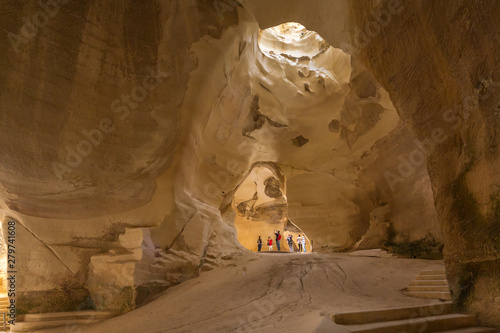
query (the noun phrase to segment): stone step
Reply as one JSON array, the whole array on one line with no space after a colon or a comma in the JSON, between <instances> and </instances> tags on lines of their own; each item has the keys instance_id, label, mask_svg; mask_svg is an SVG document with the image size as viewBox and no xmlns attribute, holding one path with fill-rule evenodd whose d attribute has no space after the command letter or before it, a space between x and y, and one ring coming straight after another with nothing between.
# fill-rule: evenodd
<instances>
[{"instance_id":1,"label":"stone step","mask_svg":"<svg viewBox=\"0 0 500 333\"><path fill-rule=\"evenodd\" d=\"M66 320L40 321L36 322L18 322L17 321L15 325L11 325L10 330L12 332L28 332L45 329L60 327L64 327L80 325L87 325L97 323L103 321L103 319L68 319Z\"/></svg>"},{"instance_id":2,"label":"stone step","mask_svg":"<svg viewBox=\"0 0 500 333\"><path fill-rule=\"evenodd\" d=\"M438 332L435 333L490 333L497 332L495 328L483 327L472 327L468 328L464 328L455 330L442 331Z\"/></svg>"},{"instance_id":3,"label":"stone step","mask_svg":"<svg viewBox=\"0 0 500 333\"><path fill-rule=\"evenodd\" d=\"M446 276L444 275L420 275L416 277L416 280L446 280Z\"/></svg>"},{"instance_id":4,"label":"stone step","mask_svg":"<svg viewBox=\"0 0 500 333\"><path fill-rule=\"evenodd\" d=\"M353 333L398 333L405 332L410 333L443 331L464 328L477 325L477 322L474 316L459 314L448 314L444 315L424 317L382 322L370 323L366 324L343 326Z\"/></svg>"},{"instance_id":5,"label":"stone step","mask_svg":"<svg viewBox=\"0 0 500 333\"><path fill-rule=\"evenodd\" d=\"M148 271L152 273L161 274L165 275L166 273L166 268L158 263L153 264L141 262L136 264L136 270L141 270Z\"/></svg>"},{"instance_id":6,"label":"stone step","mask_svg":"<svg viewBox=\"0 0 500 333\"><path fill-rule=\"evenodd\" d=\"M378 322L382 322L429 316L448 314L452 311L452 302L442 302L430 305L399 308L382 309L358 312L348 312L335 314L331 315L334 322L340 325L345 325L364 324Z\"/></svg>"},{"instance_id":7,"label":"stone step","mask_svg":"<svg viewBox=\"0 0 500 333\"><path fill-rule=\"evenodd\" d=\"M90 319L92 320L96 319L101 320L112 318L118 315L118 313L113 311L97 311L88 310L84 311L63 312L51 313L27 314L18 316L18 322L38 322L47 321L70 320L86 320Z\"/></svg>"},{"instance_id":8,"label":"stone step","mask_svg":"<svg viewBox=\"0 0 500 333\"><path fill-rule=\"evenodd\" d=\"M445 270L425 270L420 272L420 275L444 275L446 274Z\"/></svg>"},{"instance_id":9,"label":"stone step","mask_svg":"<svg viewBox=\"0 0 500 333\"><path fill-rule=\"evenodd\" d=\"M421 298L428 299L434 299L451 300L451 296L450 292L429 291L405 291L404 294L408 296Z\"/></svg>"},{"instance_id":10,"label":"stone step","mask_svg":"<svg viewBox=\"0 0 500 333\"><path fill-rule=\"evenodd\" d=\"M372 257L383 258L387 258L394 257L392 254L384 250L380 249L370 249L368 250L359 250L351 252L347 255L352 256Z\"/></svg>"},{"instance_id":11,"label":"stone step","mask_svg":"<svg viewBox=\"0 0 500 333\"><path fill-rule=\"evenodd\" d=\"M448 281L446 280L415 280L409 285L412 286L435 286L433 285L442 286L448 286Z\"/></svg>"},{"instance_id":12,"label":"stone step","mask_svg":"<svg viewBox=\"0 0 500 333\"><path fill-rule=\"evenodd\" d=\"M449 292L449 288L446 284L446 286L427 286L423 285L425 286L409 286L406 288L408 292L409 291L436 291Z\"/></svg>"},{"instance_id":13,"label":"stone step","mask_svg":"<svg viewBox=\"0 0 500 333\"><path fill-rule=\"evenodd\" d=\"M169 260L161 257L157 257L154 259L154 263L157 264L164 266L169 264L172 262Z\"/></svg>"},{"instance_id":14,"label":"stone step","mask_svg":"<svg viewBox=\"0 0 500 333\"><path fill-rule=\"evenodd\" d=\"M120 264L123 262L141 262L144 256L148 255L148 251L144 250L143 248L139 248L130 250L122 248L112 248L107 253L103 253L95 255L91 257L91 262L94 264Z\"/></svg>"}]
</instances>

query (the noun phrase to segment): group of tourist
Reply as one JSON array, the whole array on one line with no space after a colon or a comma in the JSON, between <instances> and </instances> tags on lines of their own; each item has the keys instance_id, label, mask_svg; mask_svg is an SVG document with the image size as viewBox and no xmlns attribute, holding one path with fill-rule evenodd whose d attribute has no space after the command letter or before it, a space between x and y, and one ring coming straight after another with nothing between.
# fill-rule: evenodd
<instances>
[{"instance_id":1,"label":"group of tourist","mask_svg":"<svg viewBox=\"0 0 500 333\"><path fill-rule=\"evenodd\" d=\"M306 252L306 237L299 234L297 238L298 252ZM281 251L281 242L282 236L279 230L274 229L276 244L278 251ZM286 238L289 249L290 252L294 252L293 237L291 234L288 234L287 238ZM268 251L273 251L273 240L270 235L268 237L267 243L268 247ZM258 252L261 252L262 244L262 240L260 235L257 241L258 248Z\"/></svg>"}]
</instances>

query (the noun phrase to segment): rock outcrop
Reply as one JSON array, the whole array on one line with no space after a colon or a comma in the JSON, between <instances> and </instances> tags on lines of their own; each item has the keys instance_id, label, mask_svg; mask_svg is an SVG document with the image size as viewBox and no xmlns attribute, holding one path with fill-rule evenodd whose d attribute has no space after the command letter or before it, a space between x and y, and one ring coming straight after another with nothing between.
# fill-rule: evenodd
<instances>
[{"instance_id":1,"label":"rock outcrop","mask_svg":"<svg viewBox=\"0 0 500 333\"><path fill-rule=\"evenodd\" d=\"M383 246L389 239L389 230L391 227L390 217L391 213L391 207L388 203L387 205L380 206L374 209L370 214L370 226L367 232L362 237L354 246L355 249L364 249L379 248Z\"/></svg>"},{"instance_id":2,"label":"rock outcrop","mask_svg":"<svg viewBox=\"0 0 500 333\"><path fill-rule=\"evenodd\" d=\"M400 2L398 15L393 15L387 28L381 28L380 33L371 36L369 42L357 51L358 56L389 93L401 117L425 146L421 150L426 157L439 222L443 231L446 268L453 298L456 303L479 315L479 319L488 324L499 326L500 301L500 240L499 207L497 197L500 180L499 164L498 131L500 83L498 46L500 42L499 8L495 4L478 1L435 2L425 1L421 2ZM352 20L351 27L363 27L373 20L369 12L380 13L394 2L381 1L362 8L355 4L351 6ZM401 38L403 28L405 38Z\"/></svg>"}]
</instances>

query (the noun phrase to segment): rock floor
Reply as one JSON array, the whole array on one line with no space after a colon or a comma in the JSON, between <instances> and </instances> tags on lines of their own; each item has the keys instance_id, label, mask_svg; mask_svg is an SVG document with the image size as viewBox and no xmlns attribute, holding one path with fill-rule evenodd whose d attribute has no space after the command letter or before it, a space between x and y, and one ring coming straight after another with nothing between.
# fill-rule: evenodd
<instances>
[{"instance_id":1,"label":"rock floor","mask_svg":"<svg viewBox=\"0 0 500 333\"><path fill-rule=\"evenodd\" d=\"M200 277L171 288L156 300L130 313L84 328L79 328L81 333L129 333L145 332L149 333L172 332L247 332L270 330L277 332L345 332L344 328L333 323L330 315L336 312L355 311L436 303L438 300L428 300L404 296L401 290L410 284L421 270L444 269L443 261L390 258L354 257L343 254L327 254L309 253L283 255L279 254L251 255L225 267L202 273Z\"/></svg>"}]
</instances>

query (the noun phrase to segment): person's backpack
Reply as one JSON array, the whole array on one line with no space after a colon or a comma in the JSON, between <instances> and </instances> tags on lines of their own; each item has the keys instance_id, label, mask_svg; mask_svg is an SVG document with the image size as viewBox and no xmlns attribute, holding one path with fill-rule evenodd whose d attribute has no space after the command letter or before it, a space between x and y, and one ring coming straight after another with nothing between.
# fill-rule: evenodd
<instances>
[{"instance_id":1,"label":"person's backpack","mask_svg":"<svg viewBox=\"0 0 500 333\"><path fill-rule=\"evenodd\" d=\"M278 234L277 239L279 242L281 239L281 234Z\"/></svg>"}]
</instances>

